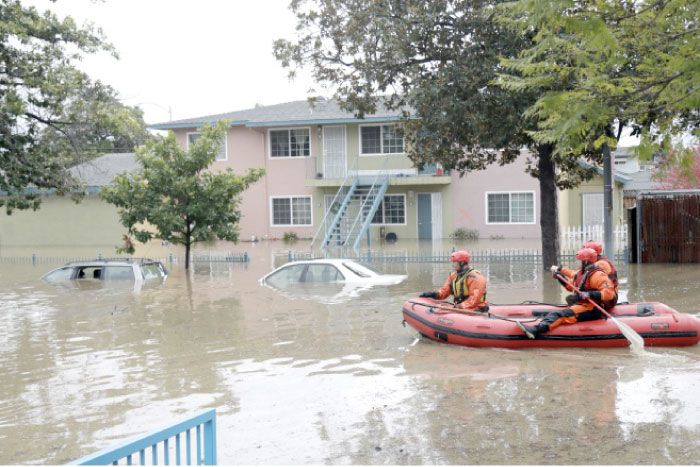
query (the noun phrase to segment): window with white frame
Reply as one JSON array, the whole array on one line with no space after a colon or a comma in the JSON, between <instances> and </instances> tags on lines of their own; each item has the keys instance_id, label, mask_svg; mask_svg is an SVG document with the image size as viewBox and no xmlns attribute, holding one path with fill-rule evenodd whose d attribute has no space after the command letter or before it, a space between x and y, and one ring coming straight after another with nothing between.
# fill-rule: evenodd
<instances>
[{"instance_id":1,"label":"window with white frame","mask_svg":"<svg viewBox=\"0 0 700 467\"><path fill-rule=\"evenodd\" d=\"M401 194L396 195L385 195L382 200L372 220L372 224L381 224L385 225L392 224L406 224L405 205L405 195Z\"/></svg>"},{"instance_id":2,"label":"window with white frame","mask_svg":"<svg viewBox=\"0 0 700 467\"><path fill-rule=\"evenodd\" d=\"M312 225L312 210L311 206L312 200L311 196L291 196L287 197L275 197L271 198L272 214L272 226L285 226Z\"/></svg>"},{"instance_id":3,"label":"window with white frame","mask_svg":"<svg viewBox=\"0 0 700 467\"><path fill-rule=\"evenodd\" d=\"M270 158L310 157L310 128L298 128L296 129L277 129L269 131L269 136Z\"/></svg>"},{"instance_id":4,"label":"window with white frame","mask_svg":"<svg viewBox=\"0 0 700 467\"><path fill-rule=\"evenodd\" d=\"M486 193L487 215L487 224L531 224L535 223L535 209L534 192L499 192L495 193Z\"/></svg>"},{"instance_id":5,"label":"window with white frame","mask_svg":"<svg viewBox=\"0 0 700 467\"><path fill-rule=\"evenodd\" d=\"M360 155L393 154L404 154L404 132L402 126L397 124L390 125L360 125Z\"/></svg>"},{"instance_id":6,"label":"window with white frame","mask_svg":"<svg viewBox=\"0 0 700 467\"><path fill-rule=\"evenodd\" d=\"M226 137L224 137L220 148L215 160L219 161L223 161L227 160L227 156ZM193 132L191 133L187 133L187 141L188 149L196 140L202 136L200 132Z\"/></svg>"}]
</instances>

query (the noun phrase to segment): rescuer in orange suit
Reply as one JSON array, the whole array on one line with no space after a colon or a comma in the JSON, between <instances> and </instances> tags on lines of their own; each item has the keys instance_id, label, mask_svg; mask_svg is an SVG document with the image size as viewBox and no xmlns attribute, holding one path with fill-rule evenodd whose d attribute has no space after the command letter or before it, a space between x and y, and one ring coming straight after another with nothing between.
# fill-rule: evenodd
<instances>
[{"instance_id":1,"label":"rescuer in orange suit","mask_svg":"<svg viewBox=\"0 0 700 467\"><path fill-rule=\"evenodd\" d=\"M584 244L583 248L590 248L596 251L597 255L597 259L596 264L602 268L610 278L615 288L616 294L617 296L618 292L618 286L619 282L617 272L614 263L608 258L602 254L602 244L595 241L590 240Z\"/></svg>"},{"instance_id":2,"label":"rescuer in orange suit","mask_svg":"<svg viewBox=\"0 0 700 467\"><path fill-rule=\"evenodd\" d=\"M452 295L454 296L454 303L457 307L468 310L488 311L488 304L486 300L486 290L487 280L480 272L469 266L470 256L468 252L463 250L458 250L451 254L452 267L454 271L449 277L442 288L435 292L424 292L420 294L420 297L432 298L442 300Z\"/></svg>"},{"instance_id":3,"label":"rescuer in orange suit","mask_svg":"<svg viewBox=\"0 0 700 467\"><path fill-rule=\"evenodd\" d=\"M517 325L529 338L534 339L538 334L552 330L561 324L571 324L599 319L603 317L602 313L591 301L601 305L606 309L611 308L610 303L616 302L616 294L611 280L601 267L596 265L597 255L594 249L582 248L576 254L576 258L581 261L581 269L570 276L570 280L566 280L561 277L565 270L553 265L551 269L553 277L557 278L569 291L574 291L572 284L581 291L567 297L568 308L554 310L546 314L540 322L534 326L525 325L518 321Z\"/></svg>"}]
</instances>

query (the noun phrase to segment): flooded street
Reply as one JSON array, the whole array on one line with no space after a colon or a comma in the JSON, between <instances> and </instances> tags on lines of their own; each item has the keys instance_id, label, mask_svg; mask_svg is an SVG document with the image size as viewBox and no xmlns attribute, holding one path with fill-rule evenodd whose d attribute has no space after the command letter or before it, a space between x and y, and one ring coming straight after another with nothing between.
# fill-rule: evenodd
<instances>
[{"instance_id":1,"label":"flooded street","mask_svg":"<svg viewBox=\"0 0 700 467\"><path fill-rule=\"evenodd\" d=\"M148 284L138 291L131 287L87 289L43 283L38 277L62 264L0 263L0 464L62 464L207 407L217 409L217 447L219 464L696 464L700 458L700 347L650 348L648 356L636 356L628 349L538 349L518 350L466 348L417 339L417 331L402 325L402 303L425 290L436 290L450 274L450 264L372 263L372 268L409 276L399 285L351 291L340 286L293 289L284 294L258 284L258 279L281 263L275 252L285 252L284 243L267 242L232 246L236 252L249 252L250 263L196 263L188 274L182 264L166 264L172 274L164 284ZM699 265L638 265L618 266L630 301L661 301L674 308L700 317ZM501 304L530 300L563 302L563 295L553 279L531 263L473 265L489 278L489 302Z\"/></svg>"}]
</instances>

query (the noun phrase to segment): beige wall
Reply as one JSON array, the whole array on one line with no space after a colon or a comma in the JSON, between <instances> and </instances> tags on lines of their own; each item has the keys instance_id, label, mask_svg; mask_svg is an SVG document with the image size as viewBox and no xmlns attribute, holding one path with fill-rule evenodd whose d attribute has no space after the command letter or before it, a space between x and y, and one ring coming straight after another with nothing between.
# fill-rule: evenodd
<instances>
[{"instance_id":1,"label":"beige wall","mask_svg":"<svg viewBox=\"0 0 700 467\"><path fill-rule=\"evenodd\" d=\"M120 224L116 207L103 201L96 195L87 195L79 205L67 198L52 196L42 197L42 205L38 211L15 211L8 217L3 208L0 214L0 246L116 246L122 243L122 238L127 229ZM105 253L114 253L114 248Z\"/></svg>"}]
</instances>

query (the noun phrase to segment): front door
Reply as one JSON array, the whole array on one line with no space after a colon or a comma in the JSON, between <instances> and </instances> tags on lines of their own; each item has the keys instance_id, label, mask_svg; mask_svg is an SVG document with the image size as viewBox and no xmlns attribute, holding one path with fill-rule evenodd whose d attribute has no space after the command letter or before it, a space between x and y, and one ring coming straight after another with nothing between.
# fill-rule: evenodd
<instances>
[{"instance_id":1,"label":"front door","mask_svg":"<svg viewBox=\"0 0 700 467\"><path fill-rule=\"evenodd\" d=\"M324 174L324 178L344 178L346 174L346 131L345 126L323 126L323 133Z\"/></svg>"},{"instance_id":2,"label":"front door","mask_svg":"<svg viewBox=\"0 0 700 467\"><path fill-rule=\"evenodd\" d=\"M418 239L432 239L432 201L430 193L418 193Z\"/></svg>"}]
</instances>

